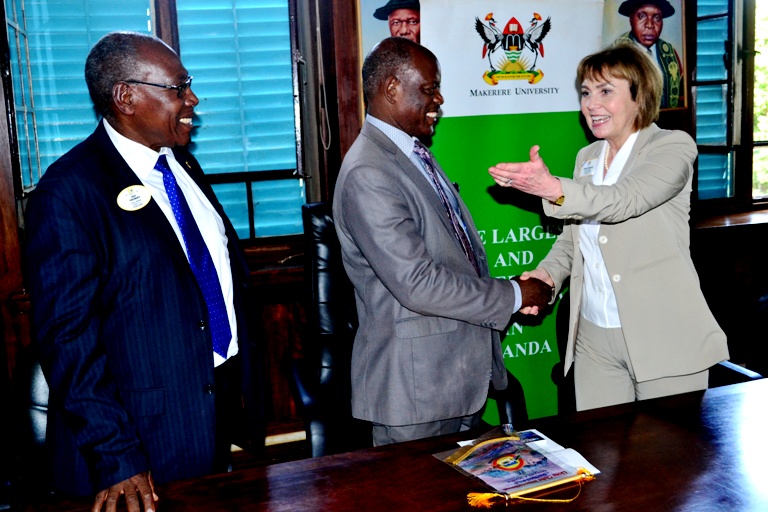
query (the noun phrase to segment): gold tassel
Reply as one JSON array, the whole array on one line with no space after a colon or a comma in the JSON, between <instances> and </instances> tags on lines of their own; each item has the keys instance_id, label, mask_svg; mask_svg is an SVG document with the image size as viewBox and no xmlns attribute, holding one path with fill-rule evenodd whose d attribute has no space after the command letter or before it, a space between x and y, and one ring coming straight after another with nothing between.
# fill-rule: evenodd
<instances>
[{"instance_id":1,"label":"gold tassel","mask_svg":"<svg viewBox=\"0 0 768 512\"><path fill-rule=\"evenodd\" d=\"M509 496L505 494L491 493L469 493L467 497L469 505L480 508L490 508L503 500L505 502L509 500Z\"/></svg>"},{"instance_id":2,"label":"gold tassel","mask_svg":"<svg viewBox=\"0 0 768 512\"><path fill-rule=\"evenodd\" d=\"M528 498L519 494L481 493L469 493L467 497L469 505L480 508L490 508L495 505L501 503L502 500L507 503L512 500L516 499L528 501L555 503L568 503L573 501L578 498L581 492L584 482L595 479L594 475L584 468L579 468L577 475L559 481L549 482L535 488L524 491L525 494L548 489L568 483L572 482L576 482L580 485L575 496L571 498L563 499Z\"/></svg>"}]
</instances>

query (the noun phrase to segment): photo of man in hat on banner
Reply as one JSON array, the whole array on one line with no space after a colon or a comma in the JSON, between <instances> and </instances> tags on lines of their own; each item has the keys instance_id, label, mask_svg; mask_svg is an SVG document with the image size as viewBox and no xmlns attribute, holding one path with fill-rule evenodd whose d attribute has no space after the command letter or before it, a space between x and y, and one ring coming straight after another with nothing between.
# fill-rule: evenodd
<instances>
[{"instance_id":1,"label":"photo of man in hat on banner","mask_svg":"<svg viewBox=\"0 0 768 512\"><path fill-rule=\"evenodd\" d=\"M373 15L376 19L387 21L391 37L404 37L420 44L420 5L419 0L389 0L385 5L376 9Z\"/></svg>"},{"instance_id":2,"label":"photo of man in hat on banner","mask_svg":"<svg viewBox=\"0 0 768 512\"><path fill-rule=\"evenodd\" d=\"M615 43L630 42L638 45L648 53L661 72L663 79L662 109L681 108L685 107L685 73L683 65L683 54L677 51L683 48L683 21L682 2L678 0L609 0L605 2L604 13L603 42L605 46ZM665 36L662 40L662 29Z\"/></svg>"},{"instance_id":3,"label":"photo of man in hat on banner","mask_svg":"<svg viewBox=\"0 0 768 512\"><path fill-rule=\"evenodd\" d=\"M367 54L375 44L387 37L394 36L404 37L420 44L421 21L420 16L420 0L359 0L360 11L363 55Z\"/></svg>"}]
</instances>

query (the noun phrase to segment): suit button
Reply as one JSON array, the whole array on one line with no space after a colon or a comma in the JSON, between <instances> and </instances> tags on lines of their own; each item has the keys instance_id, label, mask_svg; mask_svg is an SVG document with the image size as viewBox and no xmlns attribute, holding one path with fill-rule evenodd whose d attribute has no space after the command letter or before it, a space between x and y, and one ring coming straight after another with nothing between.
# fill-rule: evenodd
<instances>
[{"instance_id":1,"label":"suit button","mask_svg":"<svg viewBox=\"0 0 768 512\"><path fill-rule=\"evenodd\" d=\"M200 320L198 323L200 330L205 330L207 326L207 322L204 320Z\"/></svg>"},{"instance_id":2,"label":"suit button","mask_svg":"<svg viewBox=\"0 0 768 512\"><path fill-rule=\"evenodd\" d=\"M204 389L204 392L208 394L214 394L215 390L215 386L212 384L207 384Z\"/></svg>"},{"instance_id":3,"label":"suit button","mask_svg":"<svg viewBox=\"0 0 768 512\"><path fill-rule=\"evenodd\" d=\"M606 244L608 240L607 237L608 236L603 235L598 238L600 244Z\"/></svg>"},{"instance_id":4,"label":"suit button","mask_svg":"<svg viewBox=\"0 0 768 512\"><path fill-rule=\"evenodd\" d=\"M614 274L612 278L613 282L615 282L617 283L621 281L621 276L618 274Z\"/></svg>"}]
</instances>

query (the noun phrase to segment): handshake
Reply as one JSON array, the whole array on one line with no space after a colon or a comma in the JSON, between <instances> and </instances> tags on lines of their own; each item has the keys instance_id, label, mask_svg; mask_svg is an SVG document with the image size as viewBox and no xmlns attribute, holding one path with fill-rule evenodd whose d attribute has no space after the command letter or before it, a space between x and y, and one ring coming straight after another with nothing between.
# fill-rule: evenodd
<instances>
[{"instance_id":1,"label":"handshake","mask_svg":"<svg viewBox=\"0 0 768 512\"><path fill-rule=\"evenodd\" d=\"M538 269L530 273L526 272L521 276L517 276L511 279L517 282L520 287L521 292L522 304L519 313L536 315L542 310L553 303L555 298L555 290L554 283L549 275L544 271Z\"/></svg>"}]
</instances>

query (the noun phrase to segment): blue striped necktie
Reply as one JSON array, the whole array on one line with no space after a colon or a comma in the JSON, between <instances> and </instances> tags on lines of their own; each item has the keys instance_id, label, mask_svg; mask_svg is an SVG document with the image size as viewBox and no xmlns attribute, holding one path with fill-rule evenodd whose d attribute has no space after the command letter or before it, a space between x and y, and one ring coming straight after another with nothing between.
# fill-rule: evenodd
<instances>
[{"instance_id":1,"label":"blue striped necktie","mask_svg":"<svg viewBox=\"0 0 768 512\"><path fill-rule=\"evenodd\" d=\"M480 275L479 266L466 232L459 219L459 215L450 203L447 196L448 192L445 191L438 176L436 163L433 157L427 148L420 141L415 140L414 151L421 159L446 211L450 223L453 229L454 234L460 243L464 253L475 269L478 275Z\"/></svg>"},{"instance_id":2,"label":"blue striped necktie","mask_svg":"<svg viewBox=\"0 0 768 512\"><path fill-rule=\"evenodd\" d=\"M194 275L202 292L207 306L214 351L226 359L228 348L232 335L223 295L219 278L210 254L188 204L167 162L166 155L161 154L154 168L162 173L163 181L173 213L180 229L187 251L188 260Z\"/></svg>"}]
</instances>

